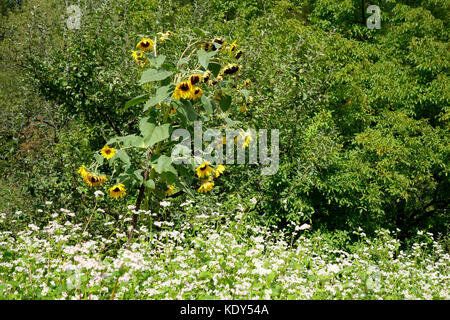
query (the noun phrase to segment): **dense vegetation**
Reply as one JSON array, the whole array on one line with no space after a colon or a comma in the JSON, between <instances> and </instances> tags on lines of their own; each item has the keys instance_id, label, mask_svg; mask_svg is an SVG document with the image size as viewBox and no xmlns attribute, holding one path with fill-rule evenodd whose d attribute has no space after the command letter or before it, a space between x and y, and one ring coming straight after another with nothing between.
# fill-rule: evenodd
<instances>
[{"instance_id":1,"label":"dense vegetation","mask_svg":"<svg viewBox=\"0 0 450 320\"><path fill-rule=\"evenodd\" d=\"M183 0L90 0L72 1L7 0L0 4L0 213L0 298L82 297L153 298L425 298L448 299L449 227L449 66L449 0L381 0L375 3L381 10L381 29L371 29L366 26L368 0L217 0L205 1ZM183 127L192 132L195 119L202 119L204 128L279 129L279 169L274 175L261 175L260 164L229 164L212 186L197 178L196 167L171 164L167 155L173 144L168 137L174 128ZM184 74L210 71L218 83L202 84L201 98L167 100ZM144 37L154 41L154 51L142 49L150 58L132 56L132 52ZM98 182L88 183L81 167L100 172ZM114 146L117 154L111 159L101 156L103 146ZM75 272L78 284L66 286L65 277ZM46 269L45 255L50 252L55 264ZM224 72L232 63L240 65L237 73ZM123 182L127 193L110 191ZM78 19L72 5L79 6L79 28L72 28ZM146 263L165 271L154 275ZM378 285L366 285L375 273ZM130 226L134 229L135 239L131 239ZM156 127L157 134L145 136ZM182 284L193 281L189 289ZM30 278L22 271L29 268Z\"/></svg>"}]
</instances>

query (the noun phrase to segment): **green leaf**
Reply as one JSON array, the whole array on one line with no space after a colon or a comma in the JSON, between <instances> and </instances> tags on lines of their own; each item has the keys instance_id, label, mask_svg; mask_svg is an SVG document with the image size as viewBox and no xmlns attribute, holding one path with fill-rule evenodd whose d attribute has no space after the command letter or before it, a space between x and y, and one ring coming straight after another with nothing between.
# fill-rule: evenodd
<instances>
[{"instance_id":1,"label":"green leaf","mask_svg":"<svg viewBox=\"0 0 450 320\"><path fill-rule=\"evenodd\" d=\"M170 124L168 123L162 125L154 127L154 129L148 132L147 135L144 135L144 142L147 147L149 147L155 144L168 138L171 135L169 134Z\"/></svg>"},{"instance_id":2,"label":"green leaf","mask_svg":"<svg viewBox=\"0 0 450 320\"><path fill-rule=\"evenodd\" d=\"M197 51L198 60L201 66L206 70L208 70L209 61L211 57L215 55L217 51L207 52L201 49Z\"/></svg>"},{"instance_id":3,"label":"green leaf","mask_svg":"<svg viewBox=\"0 0 450 320\"><path fill-rule=\"evenodd\" d=\"M177 68L179 68L184 64L188 63L190 61L190 57L185 57L181 59L180 59L177 64Z\"/></svg>"},{"instance_id":4,"label":"green leaf","mask_svg":"<svg viewBox=\"0 0 450 320\"><path fill-rule=\"evenodd\" d=\"M130 135L122 137L121 137L119 141L122 141L124 147L134 146L135 147L143 148L146 146L144 146L142 137L134 135Z\"/></svg>"},{"instance_id":5,"label":"green leaf","mask_svg":"<svg viewBox=\"0 0 450 320\"><path fill-rule=\"evenodd\" d=\"M168 157L164 155L160 155L155 162L152 163L152 167L154 168L156 172L160 173L160 174L164 172L170 172L176 175L178 174L176 170L173 166L171 157Z\"/></svg>"},{"instance_id":6,"label":"green leaf","mask_svg":"<svg viewBox=\"0 0 450 320\"><path fill-rule=\"evenodd\" d=\"M131 164L130 159L128 155L124 150L118 149L117 151L116 149L116 154L119 159L126 164Z\"/></svg>"},{"instance_id":7,"label":"green leaf","mask_svg":"<svg viewBox=\"0 0 450 320\"><path fill-rule=\"evenodd\" d=\"M227 111L229 108L231 104L232 100L231 96L227 95L226 95L220 99L219 102L220 106L223 111Z\"/></svg>"},{"instance_id":8,"label":"green leaf","mask_svg":"<svg viewBox=\"0 0 450 320\"><path fill-rule=\"evenodd\" d=\"M158 55L160 56L150 58L149 60L152 66L156 68L156 69L160 68L160 67L164 62L166 58L166 56L164 55Z\"/></svg>"},{"instance_id":9,"label":"green leaf","mask_svg":"<svg viewBox=\"0 0 450 320\"><path fill-rule=\"evenodd\" d=\"M149 69L143 72L140 80L140 84L141 84L153 81L159 81L163 80L167 78L173 74L173 72L163 70Z\"/></svg>"},{"instance_id":10,"label":"green leaf","mask_svg":"<svg viewBox=\"0 0 450 320\"><path fill-rule=\"evenodd\" d=\"M144 182L144 186L151 189L155 189L155 182L151 179L149 179Z\"/></svg>"},{"instance_id":11,"label":"green leaf","mask_svg":"<svg viewBox=\"0 0 450 320\"><path fill-rule=\"evenodd\" d=\"M213 113L213 106L210 99L203 95L201 98L201 102L202 102L204 107L207 114L209 114Z\"/></svg>"},{"instance_id":12,"label":"green leaf","mask_svg":"<svg viewBox=\"0 0 450 320\"><path fill-rule=\"evenodd\" d=\"M127 102L125 105L123 110L125 111L126 110L130 107L136 105L137 105L146 101L149 99L149 95L147 94L143 94L145 95L142 95L135 97Z\"/></svg>"},{"instance_id":13,"label":"green leaf","mask_svg":"<svg viewBox=\"0 0 450 320\"><path fill-rule=\"evenodd\" d=\"M146 118L142 118L139 123L139 127L141 134L144 138L148 136L151 136L156 125L155 123L151 122L150 117L144 117Z\"/></svg>"},{"instance_id":14,"label":"green leaf","mask_svg":"<svg viewBox=\"0 0 450 320\"><path fill-rule=\"evenodd\" d=\"M244 96L246 101L248 101L249 96L250 92L250 91L245 89L241 89L240 91Z\"/></svg>"},{"instance_id":15,"label":"green leaf","mask_svg":"<svg viewBox=\"0 0 450 320\"><path fill-rule=\"evenodd\" d=\"M143 171L142 169L138 169L133 172L133 178L139 182L140 183L144 182L143 181L142 171Z\"/></svg>"},{"instance_id":16,"label":"green leaf","mask_svg":"<svg viewBox=\"0 0 450 320\"><path fill-rule=\"evenodd\" d=\"M198 116L190 101L186 100L182 100L182 107L186 115L188 120L192 122L197 120Z\"/></svg>"},{"instance_id":17,"label":"green leaf","mask_svg":"<svg viewBox=\"0 0 450 320\"><path fill-rule=\"evenodd\" d=\"M146 103L145 108L146 109L154 106L161 103L167 99L172 94L173 90L173 85L167 85L169 86L164 86L157 89L155 96L154 96Z\"/></svg>"},{"instance_id":18,"label":"green leaf","mask_svg":"<svg viewBox=\"0 0 450 320\"><path fill-rule=\"evenodd\" d=\"M194 27L193 30L194 33L201 37L205 38L209 32L206 31L197 27Z\"/></svg>"},{"instance_id":19,"label":"green leaf","mask_svg":"<svg viewBox=\"0 0 450 320\"><path fill-rule=\"evenodd\" d=\"M209 69L213 74L216 78L217 77L221 69L221 65L217 63L213 62L211 62L208 67L209 67Z\"/></svg>"},{"instance_id":20,"label":"green leaf","mask_svg":"<svg viewBox=\"0 0 450 320\"><path fill-rule=\"evenodd\" d=\"M100 165L102 165L104 161L104 159L100 154L96 153L95 152L94 157L96 162Z\"/></svg>"}]
</instances>

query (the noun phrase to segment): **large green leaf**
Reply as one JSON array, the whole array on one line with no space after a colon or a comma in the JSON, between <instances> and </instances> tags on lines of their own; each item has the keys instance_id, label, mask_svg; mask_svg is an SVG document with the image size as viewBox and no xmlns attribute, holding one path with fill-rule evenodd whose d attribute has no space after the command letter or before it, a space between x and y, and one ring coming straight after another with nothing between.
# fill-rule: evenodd
<instances>
[{"instance_id":1,"label":"large green leaf","mask_svg":"<svg viewBox=\"0 0 450 320\"><path fill-rule=\"evenodd\" d=\"M249 96L250 92L250 91L245 89L241 89L240 91L244 96L246 101L248 101Z\"/></svg>"},{"instance_id":2,"label":"large green leaf","mask_svg":"<svg viewBox=\"0 0 450 320\"><path fill-rule=\"evenodd\" d=\"M119 149L120 150L116 150L116 154L118 158L126 164L131 164L130 159L127 153L123 150Z\"/></svg>"},{"instance_id":3,"label":"large green leaf","mask_svg":"<svg viewBox=\"0 0 450 320\"><path fill-rule=\"evenodd\" d=\"M172 94L173 90L173 85L167 85L169 86L164 86L157 89L155 96L154 96L147 102L145 106L146 108L156 106L154 105L159 104L166 100Z\"/></svg>"},{"instance_id":4,"label":"large green leaf","mask_svg":"<svg viewBox=\"0 0 450 320\"><path fill-rule=\"evenodd\" d=\"M163 64L166 58L166 56L164 55L158 55L160 56L150 58L149 60L151 65L157 69Z\"/></svg>"},{"instance_id":5,"label":"large green leaf","mask_svg":"<svg viewBox=\"0 0 450 320\"><path fill-rule=\"evenodd\" d=\"M153 129L148 131L146 135L144 135L144 144L148 147L149 147L157 143L166 139L170 136L169 132L170 128L170 124L167 123L162 125L154 127Z\"/></svg>"},{"instance_id":6,"label":"large green leaf","mask_svg":"<svg viewBox=\"0 0 450 320\"><path fill-rule=\"evenodd\" d=\"M181 104L182 108L184 111L186 115L188 120L192 122L197 120L198 116L190 101L186 100L183 100Z\"/></svg>"},{"instance_id":7,"label":"large green leaf","mask_svg":"<svg viewBox=\"0 0 450 320\"><path fill-rule=\"evenodd\" d=\"M116 138L117 140L118 141L123 143L123 147L129 147L131 146L143 148L146 146L144 146L142 137L134 135L127 135L127 136Z\"/></svg>"},{"instance_id":8,"label":"large green leaf","mask_svg":"<svg viewBox=\"0 0 450 320\"><path fill-rule=\"evenodd\" d=\"M189 62L190 61L190 57L183 57L183 58L179 60L177 64L177 68L179 68L183 65Z\"/></svg>"},{"instance_id":9,"label":"large green leaf","mask_svg":"<svg viewBox=\"0 0 450 320\"><path fill-rule=\"evenodd\" d=\"M223 111L227 111L229 108L231 104L232 100L231 96L227 95L226 95L219 100L219 102L220 106Z\"/></svg>"},{"instance_id":10,"label":"large green leaf","mask_svg":"<svg viewBox=\"0 0 450 320\"><path fill-rule=\"evenodd\" d=\"M98 164L98 165L102 165L104 161L104 159L100 154L96 153L95 152L94 157L95 159Z\"/></svg>"},{"instance_id":11,"label":"large green leaf","mask_svg":"<svg viewBox=\"0 0 450 320\"><path fill-rule=\"evenodd\" d=\"M154 129L156 126L156 124L150 120L150 117L144 117L146 118L142 118L139 123L139 127L141 134L144 138L145 141L145 137L152 134Z\"/></svg>"},{"instance_id":12,"label":"large green leaf","mask_svg":"<svg viewBox=\"0 0 450 320\"><path fill-rule=\"evenodd\" d=\"M203 95L201 98L201 102L202 102L204 107L207 114L209 114L213 113L213 106L210 99Z\"/></svg>"},{"instance_id":13,"label":"large green leaf","mask_svg":"<svg viewBox=\"0 0 450 320\"><path fill-rule=\"evenodd\" d=\"M206 70L208 69L209 62L210 58L216 54L216 52L217 51L207 52L201 49L197 51L198 60L201 66Z\"/></svg>"},{"instance_id":14,"label":"large green leaf","mask_svg":"<svg viewBox=\"0 0 450 320\"><path fill-rule=\"evenodd\" d=\"M127 102L126 103L123 110L125 111L126 110L130 107L136 105L137 105L146 101L149 99L149 95L148 94L145 94L135 97Z\"/></svg>"},{"instance_id":15,"label":"large green leaf","mask_svg":"<svg viewBox=\"0 0 450 320\"><path fill-rule=\"evenodd\" d=\"M135 170L132 175L135 180L141 184L143 181L142 171L144 170L140 169L137 169L139 170Z\"/></svg>"},{"instance_id":16,"label":"large green leaf","mask_svg":"<svg viewBox=\"0 0 450 320\"><path fill-rule=\"evenodd\" d=\"M156 172L160 173L160 174L164 172L170 172L176 175L178 174L176 170L173 166L171 157L168 157L164 155L160 155L157 159L157 160L152 163L152 167L154 168Z\"/></svg>"},{"instance_id":17,"label":"large green leaf","mask_svg":"<svg viewBox=\"0 0 450 320\"><path fill-rule=\"evenodd\" d=\"M151 189L155 189L155 184L154 180L150 179L149 179L144 182L144 186Z\"/></svg>"},{"instance_id":18,"label":"large green leaf","mask_svg":"<svg viewBox=\"0 0 450 320\"><path fill-rule=\"evenodd\" d=\"M173 74L173 72L163 70L149 69L145 71L144 71L141 77L140 84L141 84L153 81L159 81L163 80L167 78Z\"/></svg>"}]
</instances>

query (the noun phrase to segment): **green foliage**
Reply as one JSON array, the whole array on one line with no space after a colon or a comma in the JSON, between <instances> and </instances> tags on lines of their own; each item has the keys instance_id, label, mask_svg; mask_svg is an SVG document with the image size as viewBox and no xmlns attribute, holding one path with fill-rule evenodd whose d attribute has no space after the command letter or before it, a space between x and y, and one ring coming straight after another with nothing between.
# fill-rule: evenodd
<instances>
[{"instance_id":1,"label":"green foliage","mask_svg":"<svg viewBox=\"0 0 450 320\"><path fill-rule=\"evenodd\" d=\"M128 195L128 204L135 203L145 166L145 147L161 145L164 151L149 163L162 176L149 179L145 186L152 190L163 190L175 177L174 169L183 177L192 174L192 168L173 167L164 156L172 145L167 138L176 126L192 129L192 121L206 118L211 126L280 129L280 167L276 175L263 177L256 165L228 166L225 177L203 201L215 199L231 204L256 200L252 205L257 223L282 226L305 222L328 230L345 230L363 226L368 232L382 227L401 228L401 238L412 235L417 228L444 233L448 232L448 220L449 100L448 1L380 1L381 30L366 28L368 1L291 0L273 1L199 1L157 0L82 1L82 27L76 31L67 29L61 18L68 15L60 1L27 1L2 19L0 27L0 52L2 59L0 71L1 135L2 210L11 212L24 206L39 207L44 199L53 197L74 205L87 194L89 189L75 191L77 168L88 159L97 158L95 165L112 175L120 167L124 169L119 180L128 177L135 187ZM219 100L212 92L197 101L170 103L176 110L175 120L162 121L157 117L163 108L167 112L174 86L173 76L182 71L210 69L215 77L220 70L215 52L198 50L191 55L189 50L182 56L187 44L222 36L230 42L236 40L243 52L239 62L242 66L240 81ZM149 59L150 69L143 69L132 60L130 52L142 37L157 36L170 30L175 35L157 46L161 55ZM101 162L98 150L106 143L116 143L122 147L111 167ZM179 182L178 188L190 189L193 177ZM241 83L248 78L252 81L245 89ZM177 201L193 195L177 195Z\"/></svg>"}]
</instances>

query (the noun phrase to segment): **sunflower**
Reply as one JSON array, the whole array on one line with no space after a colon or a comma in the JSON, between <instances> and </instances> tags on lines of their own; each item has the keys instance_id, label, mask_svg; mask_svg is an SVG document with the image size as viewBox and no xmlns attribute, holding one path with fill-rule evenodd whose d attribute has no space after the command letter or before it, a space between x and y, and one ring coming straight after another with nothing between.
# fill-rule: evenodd
<instances>
[{"instance_id":1,"label":"sunflower","mask_svg":"<svg viewBox=\"0 0 450 320\"><path fill-rule=\"evenodd\" d=\"M86 176L88 172L86 170L85 166L81 166L77 172L79 174L84 178L86 177L84 176Z\"/></svg>"},{"instance_id":2,"label":"sunflower","mask_svg":"<svg viewBox=\"0 0 450 320\"><path fill-rule=\"evenodd\" d=\"M167 196L171 196L169 195L173 194L175 188L174 185L170 185L166 191L165 190L165 195Z\"/></svg>"},{"instance_id":3,"label":"sunflower","mask_svg":"<svg viewBox=\"0 0 450 320\"><path fill-rule=\"evenodd\" d=\"M114 156L116 151L115 150L114 148L111 148L106 145L101 149L101 153L104 158L109 160L110 159Z\"/></svg>"},{"instance_id":4,"label":"sunflower","mask_svg":"<svg viewBox=\"0 0 450 320\"><path fill-rule=\"evenodd\" d=\"M240 59L241 55L242 57L243 52L244 51L240 50L236 53L235 58L236 60Z\"/></svg>"},{"instance_id":5,"label":"sunflower","mask_svg":"<svg viewBox=\"0 0 450 320\"><path fill-rule=\"evenodd\" d=\"M136 47L140 50L143 51L149 51L153 49L153 45L154 45L153 41L149 38L143 38L137 45Z\"/></svg>"},{"instance_id":6,"label":"sunflower","mask_svg":"<svg viewBox=\"0 0 450 320\"><path fill-rule=\"evenodd\" d=\"M214 45L217 44L221 46L222 46L226 43L224 39L222 38L215 38L213 41L213 45L212 43L211 48L213 51L217 50L216 46Z\"/></svg>"},{"instance_id":7,"label":"sunflower","mask_svg":"<svg viewBox=\"0 0 450 320\"><path fill-rule=\"evenodd\" d=\"M202 77L202 81L203 83L207 83L210 79L212 76L211 70L210 72L209 70L205 72Z\"/></svg>"},{"instance_id":8,"label":"sunflower","mask_svg":"<svg viewBox=\"0 0 450 320\"><path fill-rule=\"evenodd\" d=\"M118 184L116 185L115 185L109 189L110 195L110 197L117 199L120 197L124 197L122 196L126 195L126 189L125 189L123 184Z\"/></svg>"},{"instance_id":9,"label":"sunflower","mask_svg":"<svg viewBox=\"0 0 450 320\"><path fill-rule=\"evenodd\" d=\"M159 42L163 43L167 40L169 40L169 35L170 37L173 33L170 31L165 32L167 33L159 32L157 33L162 36L159 38Z\"/></svg>"},{"instance_id":10,"label":"sunflower","mask_svg":"<svg viewBox=\"0 0 450 320\"><path fill-rule=\"evenodd\" d=\"M251 84L251 80L250 79L246 79L244 83L244 87L246 88Z\"/></svg>"},{"instance_id":11,"label":"sunflower","mask_svg":"<svg viewBox=\"0 0 450 320\"><path fill-rule=\"evenodd\" d=\"M210 181L205 181L207 182L203 182L201 186L199 187L198 192L202 193L206 193L212 190L214 186L214 182Z\"/></svg>"},{"instance_id":12,"label":"sunflower","mask_svg":"<svg viewBox=\"0 0 450 320\"><path fill-rule=\"evenodd\" d=\"M223 165L218 165L215 170L214 174L215 178L217 178L225 171L226 167Z\"/></svg>"},{"instance_id":13,"label":"sunflower","mask_svg":"<svg viewBox=\"0 0 450 320\"><path fill-rule=\"evenodd\" d=\"M191 89L192 88L191 85L189 81L183 81L177 85L174 91L173 96L176 100L180 100L180 98L186 99L190 99L192 94Z\"/></svg>"},{"instance_id":14,"label":"sunflower","mask_svg":"<svg viewBox=\"0 0 450 320\"><path fill-rule=\"evenodd\" d=\"M211 81L211 85L215 86L216 85L222 81L223 79L222 75L217 75L219 76L215 79Z\"/></svg>"},{"instance_id":15,"label":"sunflower","mask_svg":"<svg viewBox=\"0 0 450 320\"><path fill-rule=\"evenodd\" d=\"M173 107L172 106L169 113L169 117L170 115L171 117L176 113L176 109Z\"/></svg>"},{"instance_id":16,"label":"sunflower","mask_svg":"<svg viewBox=\"0 0 450 320\"><path fill-rule=\"evenodd\" d=\"M230 64L224 68L220 73L220 74L224 74L229 75L233 74L239 71L240 71L241 67L240 65L234 64Z\"/></svg>"},{"instance_id":17,"label":"sunflower","mask_svg":"<svg viewBox=\"0 0 450 320\"><path fill-rule=\"evenodd\" d=\"M132 50L132 54L131 54L133 58L137 63L140 57L141 58L143 57L143 53L141 52L140 51L138 55L137 51Z\"/></svg>"},{"instance_id":18,"label":"sunflower","mask_svg":"<svg viewBox=\"0 0 450 320\"><path fill-rule=\"evenodd\" d=\"M201 97L203 93L203 90L201 88L194 86L192 89L192 94L191 96L193 100L195 100Z\"/></svg>"},{"instance_id":19,"label":"sunflower","mask_svg":"<svg viewBox=\"0 0 450 320\"><path fill-rule=\"evenodd\" d=\"M189 76L189 82L191 85L192 86L196 85L198 83L202 80L202 75L196 74Z\"/></svg>"},{"instance_id":20,"label":"sunflower","mask_svg":"<svg viewBox=\"0 0 450 320\"><path fill-rule=\"evenodd\" d=\"M89 172L86 172L86 175L83 177L86 183L91 187L96 187L102 184L106 181L106 177L105 176L93 174Z\"/></svg>"},{"instance_id":21,"label":"sunflower","mask_svg":"<svg viewBox=\"0 0 450 320\"><path fill-rule=\"evenodd\" d=\"M254 139L250 136L246 136L242 146L242 150L243 149L249 146L249 143Z\"/></svg>"},{"instance_id":22,"label":"sunflower","mask_svg":"<svg viewBox=\"0 0 450 320\"><path fill-rule=\"evenodd\" d=\"M209 166L209 162L205 161L196 169L197 175L200 178L202 178L210 176L210 175L213 170L213 168Z\"/></svg>"},{"instance_id":23,"label":"sunflower","mask_svg":"<svg viewBox=\"0 0 450 320\"><path fill-rule=\"evenodd\" d=\"M236 47L240 46L236 43L237 40L234 41L234 42L229 44L230 48L229 49L229 53L231 56L233 52L236 48Z\"/></svg>"}]
</instances>

